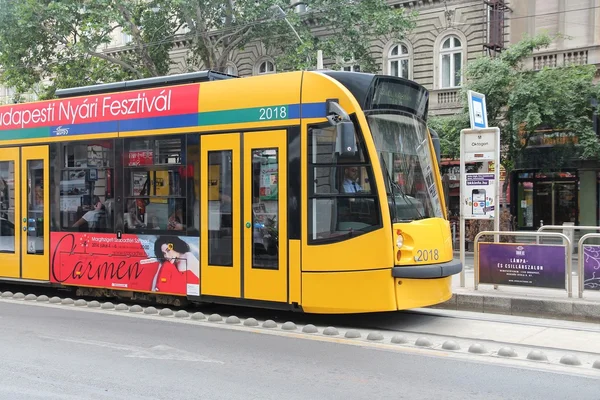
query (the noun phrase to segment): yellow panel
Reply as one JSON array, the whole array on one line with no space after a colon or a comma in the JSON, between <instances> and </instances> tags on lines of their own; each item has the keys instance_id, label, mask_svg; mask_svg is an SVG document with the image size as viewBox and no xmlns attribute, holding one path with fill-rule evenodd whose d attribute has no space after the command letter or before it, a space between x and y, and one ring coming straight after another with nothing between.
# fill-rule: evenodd
<instances>
[{"instance_id":1,"label":"yellow panel","mask_svg":"<svg viewBox=\"0 0 600 400\"><path fill-rule=\"evenodd\" d=\"M255 132L244 134L244 221L246 225L244 232L244 298L258 300L281 302L287 302L287 178L286 131L271 131L267 132ZM278 270L252 268L254 237L252 227L254 223L252 193L252 149L275 148L279 151L277 163L278 167L278 220L279 260Z\"/></svg>"},{"instance_id":2,"label":"yellow panel","mask_svg":"<svg viewBox=\"0 0 600 400\"><path fill-rule=\"evenodd\" d=\"M391 311L396 310L396 295L394 289L394 280L391 274L391 268L373 271L318 273L302 273L302 306L304 311L310 313L362 313L380 311Z\"/></svg>"},{"instance_id":3,"label":"yellow panel","mask_svg":"<svg viewBox=\"0 0 600 400\"><path fill-rule=\"evenodd\" d=\"M371 269L390 268L394 263L394 246L391 233L392 229L382 172L379 162L372 162L374 176L380 201L380 207L382 218L382 228L342 242L316 246L308 245L308 200L302 203L302 271L354 271ZM341 106L349 113L356 112L371 160L378 160L373 141L364 116L357 101L349 91L338 82L327 76L316 72L306 72L303 79L302 98L302 103L324 102L332 97L338 99ZM308 171L308 144L307 124L316 122L314 120L307 122L303 120L302 133L302 171ZM303 199L307 197L308 189L308 180L302 179L302 186Z\"/></svg>"},{"instance_id":4,"label":"yellow panel","mask_svg":"<svg viewBox=\"0 0 600 400\"><path fill-rule=\"evenodd\" d=\"M0 151L0 162L5 161L12 161L14 174L13 177L13 193L9 193L9 197L7 200L14 209L14 251L10 253L6 252L0 252L0 276L12 278L20 278L20 259L21 249L20 244L21 238L20 229L21 225L19 221L21 220L20 212L21 208L20 197L20 175L19 148L2 148ZM1 223L5 224L9 222L3 219ZM8 235L2 240L10 240Z\"/></svg>"},{"instance_id":5,"label":"yellow panel","mask_svg":"<svg viewBox=\"0 0 600 400\"><path fill-rule=\"evenodd\" d=\"M453 258L453 252L451 240L451 233L448 221L441 218L432 218L406 223L396 223L393 230L395 235L399 229L402 233L404 240L401 250L401 259L394 262L398 265L414 265L440 263L451 261ZM394 239L394 248L398 250Z\"/></svg>"},{"instance_id":6,"label":"yellow panel","mask_svg":"<svg viewBox=\"0 0 600 400\"><path fill-rule=\"evenodd\" d=\"M302 76L302 72L290 72L288 73L273 74L244 78L206 82L200 83L199 106L199 112L205 112L260 107L275 105L298 104L300 100L300 88Z\"/></svg>"},{"instance_id":7,"label":"yellow panel","mask_svg":"<svg viewBox=\"0 0 600 400\"><path fill-rule=\"evenodd\" d=\"M50 234L49 227L50 223L49 212L50 205L49 192L50 183L49 178L49 154L48 145L42 146L22 147L21 169L22 175L21 195L22 219L31 218L35 221L21 221L19 225L21 234L22 267L21 274L22 278L27 279L49 281L49 238ZM28 161L43 161L43 184L41 188L34 182L29 182L28 173ZM34 226L38 229L43 228L43 240L29 240L28 232L25 228ZM28 200L32 201L33 207L28 208ZM31 185L30 198L28 199L28 189ZM39 249L40 244L44 245L43 249ZM28 249L35 253L29 254ZM39 221L40 216L43 220Z\"/></svg>"},{"instance_id":8,"label":"yellow panel","mask_svg":"<svg viewBox=\"0 0 600 400\"><path fill-rule=\"evenodd\" d=\"M240 198L240 135L236 133L205 136L201 137L201 219L201 277L200 281L201 289L201 294L239 298L241 294L241 278L240 239L241 228L240 221L240 202L235 200ZM208 151L232 150L232 204L233 266L216 266L208 264L208 233L209 193L207 189L208 185Z\"/></svg>"},{"instance_id":9,"label":"yellow panel","mask_svg":"<svg viewBox=\"0 0 600 400\"><path fill-rule=\"evenodd\" d=\"M360 235L337 243L316 245L310 246L305 244L303 248L302 257L302 271L357 271L371 269L391 268L394 264L393 257L393 245L391 239L390 229L378 229L378 230Z\"/></svg>"},{"instance_id":10,"label":"yellow panel","mask_svg":"<svg viewBox=\"0 0 600 400\"><path fill-rule=\"evenodd\" d=\"M301 242L298 240L289 240L289 303L293 303L295 302L301 304Z\"/></svg>"},{"instance_id":11,"label":"yellow panel","mask_svg":"<svg viewBox=\"0 0 600 400\"><path fill-rule=\"evenodd\" d=\"M396 294L397 306L399 310L424 307L441 303L450 299L452 295L452 277L447 277L436 279L395 279Z\"/></svg>"}]
</instances>

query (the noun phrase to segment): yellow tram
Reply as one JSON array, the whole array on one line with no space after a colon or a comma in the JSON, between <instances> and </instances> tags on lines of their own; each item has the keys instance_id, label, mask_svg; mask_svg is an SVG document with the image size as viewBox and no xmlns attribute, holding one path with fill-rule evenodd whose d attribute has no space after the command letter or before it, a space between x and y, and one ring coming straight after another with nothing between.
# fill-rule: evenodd
<instances>
[{"instance_id":1,"label":"yellow tram","mask_svg":"<svg viewBox=\"0 0 600 400\"><path fill-rule=\"evenodd\" d=\"M432 131L427 129L428 92L416 83L399 78L353 72L307 71L242 78L206 71L194 73L61 90L55 100L0 106L0 281L75 287L79 293L162 298L289 309L313 313L356 313L410 309L444 302L451 297L451 279L463 266L454 257Z\"/></svg>"}]
</instances>

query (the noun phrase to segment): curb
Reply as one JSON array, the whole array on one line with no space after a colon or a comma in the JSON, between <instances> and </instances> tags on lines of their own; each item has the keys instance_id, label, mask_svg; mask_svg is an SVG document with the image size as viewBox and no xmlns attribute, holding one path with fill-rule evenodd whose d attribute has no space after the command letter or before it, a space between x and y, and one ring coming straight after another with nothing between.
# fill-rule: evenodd
<instances>
[{"instance_id":1,"label":"curb","mask_svg":"<svg viewBox=\"0 0 600 400\"><path fill-rule=\"evenodd\" d=\"M442 309L518 316L540 318L565 320L581 322L600 322L600 304L591 301L568 299L554 299L534 298L519 296L496 296L487 294L469 293L454 293L451 299L443 303L428 307L432 309Z\"/></svg>"}]
</instances>

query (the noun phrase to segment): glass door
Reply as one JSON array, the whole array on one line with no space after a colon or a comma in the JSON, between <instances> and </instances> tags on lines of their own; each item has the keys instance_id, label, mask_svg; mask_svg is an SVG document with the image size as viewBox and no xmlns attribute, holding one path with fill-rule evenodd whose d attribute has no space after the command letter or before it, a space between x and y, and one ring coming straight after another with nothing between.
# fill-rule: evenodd
<instances>
[{"instance_id":1,"label":"glass door","mask_svg":"<svg viewBox=\"0 0 600 400\"><path fill-rule=\"evenodd\" d=\"M0 276L10 278L20 278L20 263L21 249L20 245L21 235L17 234L20 230L19 225L21 206L19 184L20 180L19 155L19 148L2 148L0 151Z\"/></svg>"},{"instance_id":2,"label":"glass door","mask_svg":"<svg viewBox=\"0 0 600 400\"><path fill-rule=\"evenodd\" d=\"M545 225L561 225L566 222L570 222L577 223L578 215L577 182L573 181L543 181L536 184L535 198L536 218L538 226Z\"/></svg>"},{"instance_id":3,"label":"glass door","mask_svg":"<svg viewBox=\"0 0 600 400\"><path fill-rule=\"evenodd\" d=\"M200 291L202 295L208 295L238 298L242 296L241 243L241 220L240 211L241 207L240 168L240 134L231 134L205 135L201 137L201 235L201 246Z\"/></svg>"},{"instance_id":4,"label":"glass door","mask_svg":"<svg viewBox=\"0 0 600 400\"><path fill-rule=\"evenodd\" d=\"M244 298L264 301L287 302L287 279L288 275L287 260L287 175L286 130L277 131L244 133L244 140L244 240Z\"/></svg>"},{"instance_id":5,"label":"glass door","mask_svg":"<svg viewBox=\"0 0 600 400\"><path fill-rule=\"evenodd\" d=\"M21 248L22 262L21 277L25 279L40 280L49 280L49 183L48 146L33 146L21 148L21 211L22 211L20 228L21 236Z\"/></svg>"},{"instance_id":6,"label":"glass door","mask_svg":"<svg viewBox=\"0 0 600 400\"><path fill-rule=\"evenodd\" d=\"M554 191L552 182L538 182L536 186L535 197L536 221L536 226L547 225L554 225L553 221L554 219L554 202L553 197Z\"/></svg>"},{"instance_id":7,"label":"glass door","mask_svg":"<svg viewBox=\"0 0 600 400\"><path fill-rule=\"evenodd\" d=\"M578 215L577 183L572 181L567 181L563 182L554 182L554 225L561 225L566 222L577 223Z\"/></svg>"}]
</instances>

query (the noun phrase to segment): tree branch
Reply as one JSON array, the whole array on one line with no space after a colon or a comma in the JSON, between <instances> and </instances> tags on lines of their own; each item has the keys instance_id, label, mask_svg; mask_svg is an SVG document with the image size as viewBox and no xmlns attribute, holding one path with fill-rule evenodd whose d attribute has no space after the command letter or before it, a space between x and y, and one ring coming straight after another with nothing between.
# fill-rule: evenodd
<instances>
[{"instance_id":1,"label":"tree branch","mask_svg":"<svg viewBox=\"0 0 600 400\"><path fill-rule=\"evenodd\" d=\"M103 59L107 61L118 65L131 72L135 73L138 77L142 78L143 74L138 70L131 65L119 59L100 53L93 51L89 49L82 49L86 54ZM70 44L67 39L60 36L43 24L41 24L42 29L47 33L53 37L57 42L61 43L68 49Z\"/></svg>"},{"instance_id":2,"label":"tree branch","mask_svg":"<svg viewBox=\"0 0 600 400\"><path fill-rule=\"evenodd\" d=\"M142 62L149 71L153 76L158 76L158 70L154 62L147 51L146 47L143 46L143 39L140 31L135 23L134 24L133 18L130 12L122 3L117 1L116 3L116 7L121 13L125 20L128 24L133 36L136 43L136 47L140 56Z\"/></svg>"}]
</instances>

